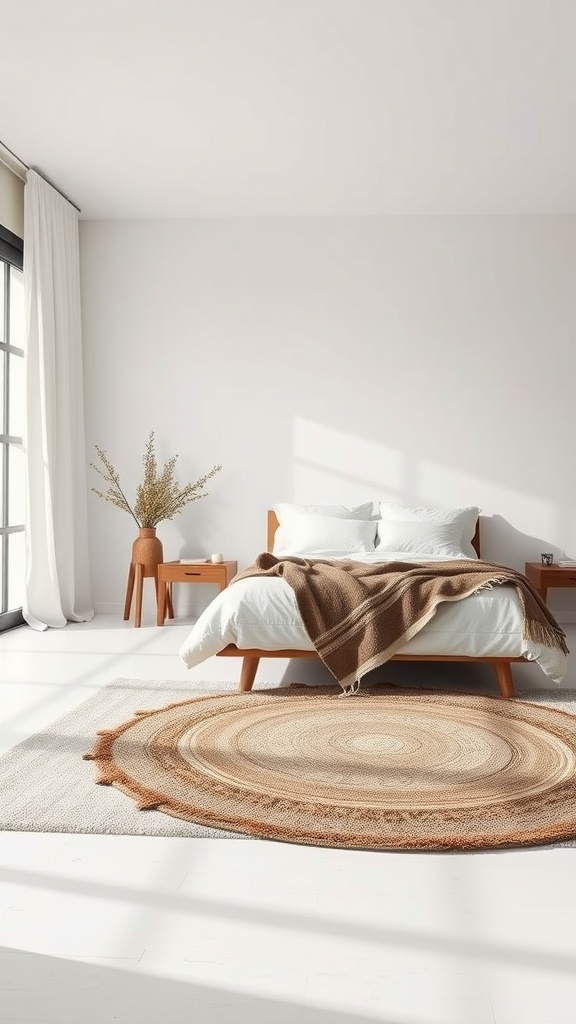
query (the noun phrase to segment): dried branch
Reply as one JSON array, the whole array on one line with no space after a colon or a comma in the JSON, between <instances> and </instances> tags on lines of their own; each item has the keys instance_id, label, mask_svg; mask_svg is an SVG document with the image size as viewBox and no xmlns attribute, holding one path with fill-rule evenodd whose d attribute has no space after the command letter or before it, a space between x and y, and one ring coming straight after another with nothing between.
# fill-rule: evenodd
<instances>
[{"instance_id":1,"label":"dried branch","mask_svg":"<svg viewBox=\"0 0 576 1024\"><path fill-rule=\"evenodd\" d=\"M203 490L206 484L216 473L222 469L222 465L214 465L210 471L195 482L181 487L175 479L175 469L178 456L171 457L159 472L155 451L155 434L151 432L145 447L143 458L143 482L137 486L136 499L132 508L122 489L118 472L110 461L105 451L95 444L96 452L104 470L94 463L89 464L109 486L105 492L92 486L92 491L101 498L130 514L140 528L155 528L161 521L173 519L188 503L209 495Z\"/></svg>"}]
</instances>

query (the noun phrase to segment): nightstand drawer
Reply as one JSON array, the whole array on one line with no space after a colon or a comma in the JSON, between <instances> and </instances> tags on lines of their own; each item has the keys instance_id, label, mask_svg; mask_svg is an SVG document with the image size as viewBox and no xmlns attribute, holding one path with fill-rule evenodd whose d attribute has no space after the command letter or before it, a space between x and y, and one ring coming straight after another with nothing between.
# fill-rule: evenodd
<instances>
[{"instance_id":1,"label":"nightstand drawer","mask_svg":"<svg viewBox=\"0 0 576 1024\"><path fill-rule=\"evenodd\" d=\"M547 570L544 577L545 583L548 588L555 587L566 587L572 584L576 586L576 569L558 568L552 567L546 567Z\"/></svg>"},{"instance_id":2,"label":"nightstand drawer","mask_svg":"<svg viewBox=\"0 0 576 1024\"><path fill-rule=\"evenodd\" d=\"M180 572L166 575L167 580L171 578L175 581L180 580L185 581L189 579L201 580L205 582L219 582L225 574L225 570L222 563L218 565L207 564L205 565L198 565L180 566Z\"/></svg>"}]
</instances>

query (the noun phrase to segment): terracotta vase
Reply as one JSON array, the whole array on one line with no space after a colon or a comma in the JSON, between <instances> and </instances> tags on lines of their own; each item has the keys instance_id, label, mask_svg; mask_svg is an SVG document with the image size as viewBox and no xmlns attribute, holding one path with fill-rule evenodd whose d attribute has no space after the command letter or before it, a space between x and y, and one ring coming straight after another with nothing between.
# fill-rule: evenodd
<instances>
[{"instance_id":1,"label":"terracotta vase","mask_svg":"<svg viewBox=\"0 0 576 1024\"><path fill-rule=\"evenodd\" d=\"M124 613L124 620L129 620L133 591L136 584L136 595L135 626L139 627L141 623L142 599L142 582L144 578L151 577L155 580L156 594L158 594L158 565L163 562L163 549L161 541L157 538L155 528L140 528L138 536L132 546L131 561L128 574Z\"/></svg>"},{"instance_id":2,"label":"terracotta vase","mask_svg":"<svg viewBox=\"0 0 576 1024\"><path fill-rule=\"evenodd\" d=\"M151 576L156 577L157 573L157 566L163 562L163 547L161 541L156 535L156 528L140 528L138 536L132 546L132 553L131 560L133 567L137 564L142 564L143 568L143 577L147 577Z\"/></svg>"}]
</instances>

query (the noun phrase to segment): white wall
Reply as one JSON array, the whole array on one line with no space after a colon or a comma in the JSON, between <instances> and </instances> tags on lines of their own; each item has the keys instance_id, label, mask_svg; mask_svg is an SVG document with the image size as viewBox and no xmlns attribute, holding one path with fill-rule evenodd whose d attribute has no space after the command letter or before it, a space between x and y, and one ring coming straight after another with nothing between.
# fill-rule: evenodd
<instances>
[{"instance_id":1,"label":"white wall","mask_svg":"<svg viewBox=\"0 0 576 1024\"><path fill-rule=\"evenodd\" d=\"M24 232L24 181L6 166L0 158L0 224L22 239Z\"/></svg>"},{"instance_id":2,"label":"white wall","mask_svg":"<svg viewBox=\"0 0 576 1024\"><path fill-rule=\"evenodd\" d=\"M160 458L178 453L181 482L197 478L218 461L225 467L208 485L209 495L158 529L167 559L218 550L246 566L264 546L266 509L275 501L352 502L383 498L443 505L479 504L483 511L483 556L519 568L545 550L576 554L575 400L576 396L576 217L387 217L387 218L81 222L81 246L86 388L87 444L105 447L131 494L140 477L141 457L149 430L155 429ZM134 526L129 517L92 495L89 504L94 603L101 611L121 608ZM576 593L556 591L550 601L564 620L576 617ZM201 608L213 594L211 588L189 587L188 603Z\"/></svg>"}]
</instances>

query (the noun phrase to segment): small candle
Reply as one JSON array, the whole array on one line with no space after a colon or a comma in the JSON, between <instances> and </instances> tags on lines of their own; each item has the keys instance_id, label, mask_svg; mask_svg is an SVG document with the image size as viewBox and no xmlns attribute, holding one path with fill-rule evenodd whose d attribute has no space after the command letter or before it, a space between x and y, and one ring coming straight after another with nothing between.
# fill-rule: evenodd
<instances>
[{"instance_id":1,"label":"small candle","mask_svg":"<svg viewBox=\"0 0 576 1024\"><path fill-rule=\"evenodd\" d=\"M221 553L213 553L211 556L211 562L215 564L224 562L223 554Z\"/></svg>"}]
</instances>

